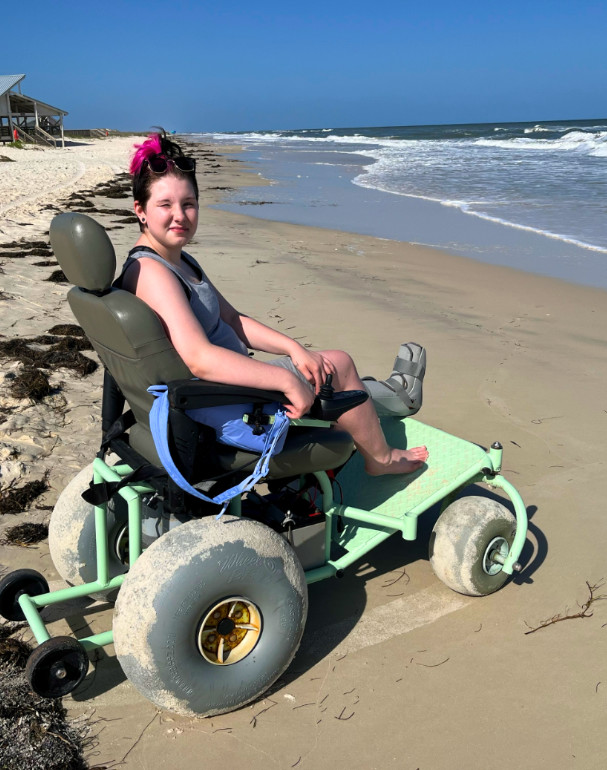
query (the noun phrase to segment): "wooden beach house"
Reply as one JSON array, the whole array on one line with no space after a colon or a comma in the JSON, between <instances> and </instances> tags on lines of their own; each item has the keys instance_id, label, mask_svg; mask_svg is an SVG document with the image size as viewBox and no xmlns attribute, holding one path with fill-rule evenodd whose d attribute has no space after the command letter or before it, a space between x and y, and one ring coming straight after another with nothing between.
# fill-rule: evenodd
<instances>
[{"instance_id":1,"label":"wooden beach house","mask_svg":"<svg viewBox=\"0 0 607 770\"><path fill-rule=\"evenodd\" d=\"M48 145L56 147L60 144L64 147L64 134L63 119L68 113L64 110L52 106L40 100L24 95L21 90L21 83L25 77L24 73L15 75L0 75L0 142L11 142L16 138L24 142Z\"/></svg>"}]
</instances>

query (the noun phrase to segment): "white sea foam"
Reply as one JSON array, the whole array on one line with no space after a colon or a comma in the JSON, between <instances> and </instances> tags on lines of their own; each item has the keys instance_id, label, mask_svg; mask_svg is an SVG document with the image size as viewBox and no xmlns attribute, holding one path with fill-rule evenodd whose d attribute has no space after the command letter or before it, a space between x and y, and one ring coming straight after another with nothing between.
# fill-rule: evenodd
<instances>
[{"instance_id":1,"label":"white sea foam","mask_svg":"<svg viewBox=\"0 0 607 770\"><path fill-rule=\"evenodd\" d=\"M377 130L354 129L345 136L337 129L316 129L307 134L300 132L252 132L245 134L213 134L216 140L231 144L240 143L258 148L281 147L299 150L337 152L353 156L352 166L359 164L356 155L373 160L352 181L357 185L391 194L435 202L477 218L540 235L595 252L607 253L607 239L602 193L605 183L605 158L607 154L607 124L561 123L512 124L481 127L433 127L425 136L422 128ZM326 162L319 153L311 162L315 165L344 165Z\"/></svg>"},{"instance_id":2,"label":"white sea foam","mask_svg":"<svg viewBox=\"0 0 607 770\"><path fill-rule=\"evenodd\" d=\"M607 254L607 249L575 238L534 227L513 222L478 211L462 209L464 212L482 219L520 230L534 233L540 235L591 251Z\"/></svg>"},{"instance_id":3,"label":"white sea foam","mask_svg":"<svg viewBox=\"0 0 607 770\"><path fill-rule=\"evenodd\" d=\"M588 154L594 157L607 157L607 131L588 132L572 130L557 139L535 139L520 137L505 139L492 139L480 138L473 141L474 145L481 147L500 148L511 150L571 151Z\"/></svg>"},{"instance_id":4,"label":"white sea foam","mask_svg":"<svg viewBox=\"0 0 607 770\"><path fill-rule=\"evenodd\" d=\"M362 187L367 187L402 196L437 203L447 207L457 208L463 213L488 221L505 226L543 236L588 250L607 254L607 249L578 239L536 227L513 222L503 218L493 216L484 212L471 208L476 205L484 205L487 201L473 201L447 200L430 196L403 192L380 187L372 184L365 184L363 174L352 181Z\"/></svg>"},{"instance_id":5,"label":"white sea foam","mask_svg":"<svg viewBox=\"0 0 607 770\"><path fill-rule=\"evenodd\" d=\"M343 136L331 134L325 137L317 137L301 135L285 135L278 133L270 133L266 134L253 132L245 134L212 134L211 136L216 139L232 143L241 141L254 143L265 142L272 144L295 143L313 143L317 144L328 143L374 145L390 145L392 141L381 138L377 139L359 134L351 136ZM328 132L333 129L327 129Z\"/></svg>"},{"instance_id":6,"label":"white sea foam","mask_svg":"<svg viewBox=\"0 0 607 770\"><path fill-rule=\"evenodd\" d=\"M524 134L550 132L555 129L546 128L540 124L536 124L534 127L530 128L528 127L524 129Z\"/></svg>"},{"instance_id":7,"label":"white sea foam","mask_svg":"<svg viewBox=\"0 0 607 770\"><path fill-rule=\"evenodd\" d=\"M232 143L236 142L280 144L301 143L371 146L393 149L413 149L417 152L429 149L436 151L447 146L451 148L474 146L512 150L574 151L596 157L607 157L607 131L592 132L579 130L570 130L558 139L549 139L518 137L499 139L490 138L437 140L403 139L380 137L372 137L359 134L344 136L336 134L329 134L323 137L308 136L303 134L286 136L279 133L213 134L213 138ZM539 133L550 130L539 125L531 129L524 129L525 133Z\"/></svg>"}]
</instances>

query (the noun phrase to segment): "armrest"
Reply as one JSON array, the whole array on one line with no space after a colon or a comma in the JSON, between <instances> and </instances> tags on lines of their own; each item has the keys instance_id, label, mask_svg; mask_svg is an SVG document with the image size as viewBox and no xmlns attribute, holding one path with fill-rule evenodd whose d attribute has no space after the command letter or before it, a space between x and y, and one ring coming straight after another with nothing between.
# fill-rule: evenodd
<instances>
[{"instance_id":1,"label":"armrest","mask_svg":"<svg viewBox=\"0 0 607 770\"><path fill-rule=\"evenodd\" d=\"M169 402L171 406L182 410L252 402L258 404L277 402L284 403L286 398L282 392L261 390L245 386L229 385L200 380L185 379L172 381L167 384ZM321 392L315 399L308 414L313 418L329 422L333 422L346 412L367 400L368 394L364 391L355 390L328 394Z\"/></svg>"},{"instance_id":2,"label":"armrest","mask_svg":"<svg viewBox=\"0 0 607 770\"><path fill-rule=\"evenodd\" d=\"M285 402L285 395L278 391L271 391L261 390L244 386L229 385L201 380L184 379L172 381L167 384L169 401L170 405L179 409L190 409L252 402L260 403Z\"/></svg>"}]
</instances>

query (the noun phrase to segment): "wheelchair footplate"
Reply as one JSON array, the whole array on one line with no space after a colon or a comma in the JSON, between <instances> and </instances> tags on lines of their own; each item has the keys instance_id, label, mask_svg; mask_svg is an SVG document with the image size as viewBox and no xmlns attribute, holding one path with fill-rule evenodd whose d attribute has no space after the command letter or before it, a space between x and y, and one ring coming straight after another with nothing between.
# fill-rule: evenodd
<instances>
[{"instance_id":1,"label":"wheelchair footplate","mask_svg":"<svg viewBox=\"0 0 607 770\"><path fill-rule=\"evenodd\" d=\"M502 447L497 442L487 451L480 446L410 418L403 419L383 418L382 427L389 445L403 449L423 445L428 446L429 460L413 474L370 476L365 473L363 459L357 452L336 476L335 494L341 499L324 508L330 510L331 526L332 558L319 573L312 571L307 573L308 583L326 576L331 564L338 572L350 565L395 532L400 532L405 540L415 540L417 535L417 519L425 511L441 501L443 510L455 499L457 491L468 485L481 481L503 490L511 499L516 513L516 532L506 554L500 554L500 570L509 575L518 568L517 561L526 537L527 525L526 509L516 489L500 475Z\"/></svg>"}]
</instances>

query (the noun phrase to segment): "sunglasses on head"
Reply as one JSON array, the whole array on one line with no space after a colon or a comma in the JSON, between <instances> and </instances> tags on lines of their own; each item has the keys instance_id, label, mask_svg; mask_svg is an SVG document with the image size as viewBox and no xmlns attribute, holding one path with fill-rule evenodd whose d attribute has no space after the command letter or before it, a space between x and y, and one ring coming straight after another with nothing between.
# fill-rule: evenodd
<instances>
[{"instance_id":1,"label":"sunglasses on head","mask_svg":"<svg viewBox=\"0 0 607 770\"><path fill-rule=\"evenodd\" d=\"M160 174L167 171L169 164L173 164L175 167L184 172L195 172L196 162L194 158L183 156L178 156L174 158L167 158L161 155L153 155L146 159L147 164L152 172Z\"/></svg>"}]
</instances>

